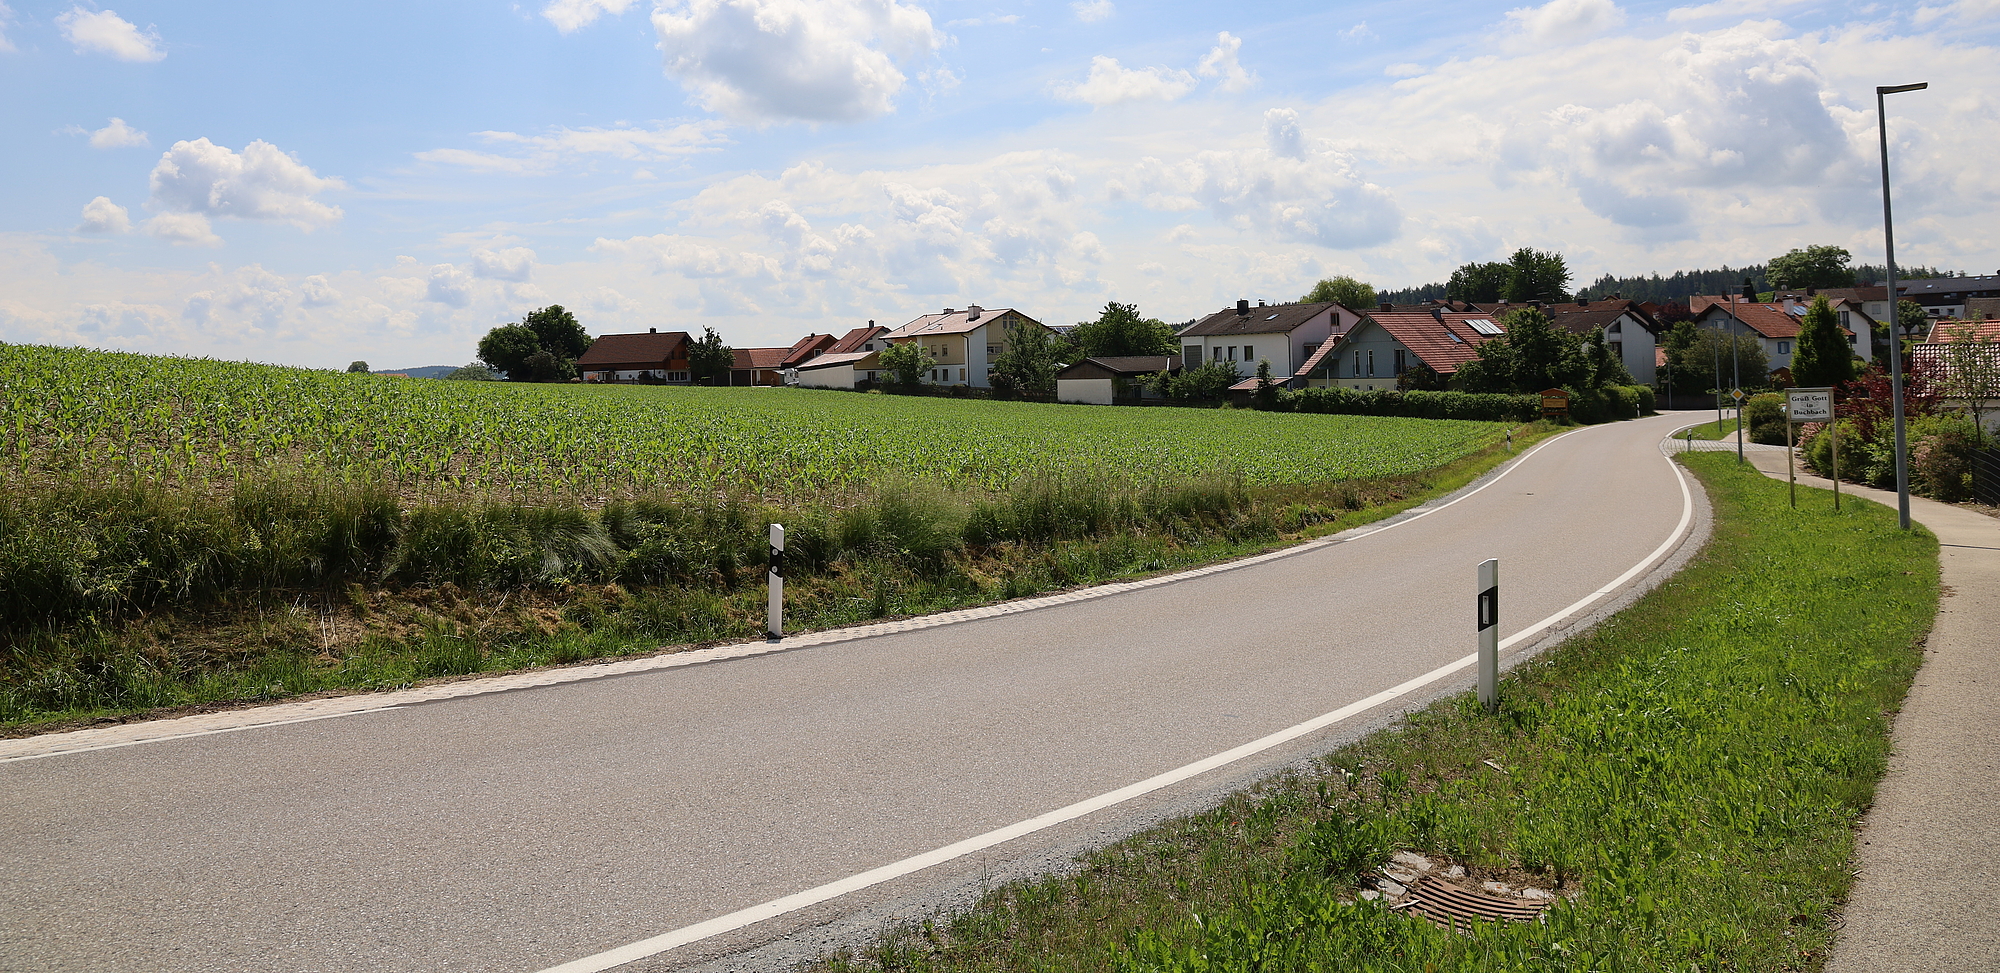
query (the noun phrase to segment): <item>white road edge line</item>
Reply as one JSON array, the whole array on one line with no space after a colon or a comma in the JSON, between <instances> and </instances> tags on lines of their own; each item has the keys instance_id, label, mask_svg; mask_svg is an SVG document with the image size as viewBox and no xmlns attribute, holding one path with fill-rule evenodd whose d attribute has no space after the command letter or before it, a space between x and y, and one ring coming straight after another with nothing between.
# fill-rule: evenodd
<instances>
[{"instance_id":1,"label":"white road edge line","mask_svg":"<svg viewBox=\"0 0 2000 973\"><path fill-rule=\"evenodd\" d=\"M1427 686L1475 663L1476 653L1334 711L1216 755L1051 812L836 881L543 970L538 973L598 973L887 882L1125 802L1257 754L1332 725ZM1662 453L1678 480L1683 499L1683 513L1674 531L1657 549L1614 581L1500 643L1505 650L1578 613L1648 569L1680 543L1693 520L1693 502L1687 479L1677 463Z\"/></svg>"},{"instance_id":2,"label":"white road edge line","mask_svg":"<svg viewBox=\"0 0 2000 973\"><path fill-rule=\"evenodd\" d=\"M314 715L295 718L202 730L157 737L120 741L97 745L0 758L0 764L116 749L138 745L290 725L403 708L401 703L372 708Z\"/></svg>"},{"instance_id":3,"label":"white road edge line","mask_svg":"<svg viewBox=\"0 0 2000 973\"><path fill-rule=\"evenodd\" d=\"M1580 428L1549 437L1482 484L1434 507L1417 507L1412 514L1382 526L1370 525L1237 561L1194 567L1175 573L1133 582L1112 582L1083 590L1082 598L1066 598L1065 593L1047 597L1050 605L1104 597L1180 580L1245 567L1375 535L1421 519L1471 497L1498 482L1526 460L1564 435L1586 431ZM408 706L413 701L401 701L375 707L140 738L0 758L0 764L65 755L89 753L119 748L388 711ZM888 633L866 631L864 627L843 639L838 628L806 636L833 636L822 641L783 643L741 643L667 657L655 667L637 671L659 671L724 659L739 659L786 652L813 644L834 644ZM993 617L978 615L918 626L908 631ZM1037 609L1043 599L1027 599L1004 614ZM931 619L963 613L977 608L945 612ZM416 702L438 702L438 697L427 697ZM598 677L594 673L577 679Z\"/></svg>"}]
</instances>

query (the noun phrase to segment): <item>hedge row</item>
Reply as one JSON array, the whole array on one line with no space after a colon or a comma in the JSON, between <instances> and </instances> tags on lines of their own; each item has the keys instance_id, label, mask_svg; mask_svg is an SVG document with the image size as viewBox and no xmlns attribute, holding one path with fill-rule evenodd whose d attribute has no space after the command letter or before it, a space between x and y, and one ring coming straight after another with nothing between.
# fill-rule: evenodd
<instances>
[{"instance_id":1,"label":"hedge row","mask_svg":"<svg viewBox=\"0 0 2000 973\"><path fill-rule=\"evenodd\" d=\"M1335 387L1278 391L1259 407L1273 411L1324 414L1349 414L1438 419L1528 422L1541 418L1541 396L1534 394L1492 394L1443 391L1366 391ZM1571 395L1570 415L1579 422L1592 423L1628 418L1654 411L1654 393L1650 387L1637 385L1600 388Z\"/></svg>"}]
</instances>

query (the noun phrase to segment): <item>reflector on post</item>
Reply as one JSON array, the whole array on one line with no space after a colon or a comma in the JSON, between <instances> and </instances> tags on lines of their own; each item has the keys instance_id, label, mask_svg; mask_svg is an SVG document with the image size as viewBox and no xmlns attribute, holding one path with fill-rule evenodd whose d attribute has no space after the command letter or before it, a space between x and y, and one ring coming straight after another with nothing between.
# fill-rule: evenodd
<instances>
[{"instance_id":1,"label":"reflector on post","mask_svg":"<svg viewBox=\"0 0 2000 973\"><path fill-rule=\"evenodd\" d=\"M1499 572L1497 559L1489 559L1479 564L1477 580L1477 679L1479 698L1483 707L1490 712L1497 708L1498 656L1499 631L1498 624Z\"/></svg>"}]
</instances>

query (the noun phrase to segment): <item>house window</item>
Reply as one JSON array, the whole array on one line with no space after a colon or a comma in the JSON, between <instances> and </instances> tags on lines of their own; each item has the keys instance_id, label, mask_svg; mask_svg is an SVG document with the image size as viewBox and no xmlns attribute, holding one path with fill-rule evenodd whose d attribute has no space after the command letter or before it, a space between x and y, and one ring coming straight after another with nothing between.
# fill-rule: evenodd
<instances>
[{"instance_id":1,"label":"house window","mask_svg":"<svg viewBox=\"0 0 2000 973\"><path fill-rule=\"evenodd\" d=\"M986 346L987 354L990 356L1001 354L999 346L990 344Z\"/></svg>"},{"instance_id":2,"label":"house window","mask_svg":"<svg viewBox=\"0 0 2000 973\"><path fill-rule=\"evenodd\" d=\"M1219 362L1223 360L1223 349L1220 345L1213 348L1213 360Z\"/></svg>"},{"instance_id":3,"label":"house window","mask_svg":"<svg viewBox=\"0 0 2000 973\"><path fill-rule=\"evenodd\" d=\"M961 382L966 381L966 374L967 370L963 368L958 369L959 375L959 379Z\"/></svg>"},{"instance_id":4,"label":"house window","mask_svg":"<svg viewBox=\"0 0 2000 973\"><path fill-rule=\"evenodd\" d=\"M1612 357L1616 358L1622 361L1622 342L1613 341L1615 342L1607 342L1607 347Z\"/></svg>"},{"instance_id":5,"label":"house window","mask_svg":"<svg viewBox=\"0 0 2000 973\"><path fill-rule=\"evenodd\" d=\"M1302 359L1310 359L1320 346L1320 343L1314 342L1303 343L1302 350Z\"/></svg>"},{"instance_id":6,"label":"house window","mask_svg":"<svg viewBox=\"0 0 2000 973\"><path fill-rule=\"evenodd\" d=\"M1357 349L1354 354L1353 376L1357 378L1362 377L1362 351Z\"/></svg>"},{"instance_id":7,"label":"house window","mask_svg":"<svg viewBox=\"0 0 2000 973\"><path fill-rule=\"evenodd\" d=\"M1400 376L1403 372L1407 370L1406 357L1407 354L1405 349L1397 348L1394 353L1396 374Z\"/></svg>"},{"instance_id":8,"label":"house window","mask_svg":"<svg viewBox=\"0 0 2000 973\"><path fill-rule=\"evenodd\" d=\"M1199 362L1195 361L1203 357L1202 348L1197 345L1184 346L1183 363L1191 367Z\"/></svg>"},{"instance_id":9,"label":"house window","mask_svg":"<svg viewBox=\"0 0 2000 973\"><path fill-rule=\"evenodd\" d=\"M1787 341L1778 341L1778 354L1791 354L1791 342Z\"/></svg>"},{"instance_id":10,"label":"house window","mask_svg":"<svg viewBox=\"0 0 2000 973\"><path fill-rule=\"evenodd\" d=\"M1850 325L1850 312L1847 310L1842 310L1839 314L1840 323L1844 329Z\"/></svg>"},{"instance_id":11,"label":"house window","mask_svg":"<svg viewBox=\"0 0 2000 973\"><path fill-rule=\"evenodd\" d=\"M1243 360L1247 362L1254 360L1254 354L1251 345L1245 345L1242 350L1243 352Z\"/></svg>"},{"instance_id":12,"label":"house window","mask_svg":"<svg viewBox=\"0 0 2000 973\"><path fill-rule=\"evenodd\" d=\"M1232 362L1237 360L1237 346L1227 346L1227 359Z\"/></svg>"}]
</instances>

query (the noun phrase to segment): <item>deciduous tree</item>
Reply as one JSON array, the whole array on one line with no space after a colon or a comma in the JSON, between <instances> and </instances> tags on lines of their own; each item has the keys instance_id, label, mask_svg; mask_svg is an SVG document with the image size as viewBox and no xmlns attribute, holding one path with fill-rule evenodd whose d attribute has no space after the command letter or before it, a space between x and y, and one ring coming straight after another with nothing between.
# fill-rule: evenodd
<instances>
[{"instance_id":1,"label":"deciduous tree","mask_svg":"<svg viewBox=\"0 0 2000 973\"><path fill-rule=\"evenodd\" d=\"M1055 373L1065 365L1080 358L1080 350L1044 328L1030 325L1018 325L1008 329L1007 350L993 359L992 368L996 373L1010 376L1018 388L1027 392L1047 394L1055 391Z\"/></svg>"},{"instance_id":2,"label":"deciduous tree","mask_svg":"<svg viewBox=\"0 0 2000 973\"><path fill-rule=\"evenodd\" d=\"M913 388L921 384L927 372L936 365L936 360L916 341L891 344L880 352L881 369L888 374L891 385L907 388Z\"/></svg>"},{"instance_id":3,"label":"deciduous tree","mask_svg":"<svg viewBox=\"0 0 2000 973\"><path fill-rule=\"evenodd\" d=\"M1555 302L1569 299L1567 288L1571 275L1564 258L1558 253L1524 247L1514 252L1507 265L1508 271L1503 295L1509 302L1522 303L1532 301Z\"/></svg>"},{"instance_id":4,"label":"deciduous tree","mask_svg":"<svg viewBox=\"0 0 2000 973\"><path fill-rule=\"evenodd\" d=\"M722 341L713 328L705 328L702 337L691 343L689 361L690 377L699 383L714 384L715 379L728 377L734 363L733 350Z\"/></svg>"},{"instance_id":5,"label":"deciduous tree","mask_svg":"<svg viewBox=\"0 0 2000 973\"><path fill-rule=\"evenodd\" d=\"M593 339L567 310L558 304L532 311L521 322L502 325L491 330L479 343L479 359L505 375L509 381L564 381L576 374L575 361L593 344Z\"/></svg>"},{"instance_id":6,"label":"deciduous tree","mask_svg":"<svg viewBox=\"0 0 2000 973\"><path fill-rule=\"evenodd\" d=\"M1156 319L1142 318L1136 305L1110 302L1096 321L1079 323L1070 336L1080 348L1083 355L1090 357L1110 357L1170 355L1179 350L1171 327Z\"/></svg>"},{"instance_id":7,"label":"deciduous tree","mask_svg":"<svg viewBox=\"0 0 2000 973\"><path fill-rule=\"evenodd\" d=\"M1500 301L1509 279L1510 269L1509 264L1497 262L1481 263L1474 262L1463 265L1453 272L1446 285L1446 298L1453 300L1484 304Z\"/></svg>"},{"instance_id":8,"label":"deciduous tree","mask_svg":"<svg viewBox=\"0 0 2000 973\"><path fill-rule=\"evenodd\" d=\"M367 361L357 360L350 363L345 372L352 374L357 373L369 373L370 369Z\"/></svg>"},{"instance_id":9,"label":"deciduous tree","mask_svg":"<svg viewBox=\"0 0 2000 973\"><path fill-rule=\"evenodd\" d=\"M1781 256L1772 258L1766 266L1766 283L1778 290L1855 286L1856 274L1850 266L1851 254L1844 248L1828 245L1815 245L1800 249L1794 249Z\"/></svg>"},{"instance_id":10,"label":"deciduous tree","mask_svg":"<svg viewBox=\"0 0 2000 973\"><path fill-rule=\"evenodd\" d=\"M1320 280L1301 300L1302 303L1336 303L1353 310L1367 311L1377 306L1377 296L1373 287L1350 276L1344 275Z\"/></svg>"}]
</instances>

